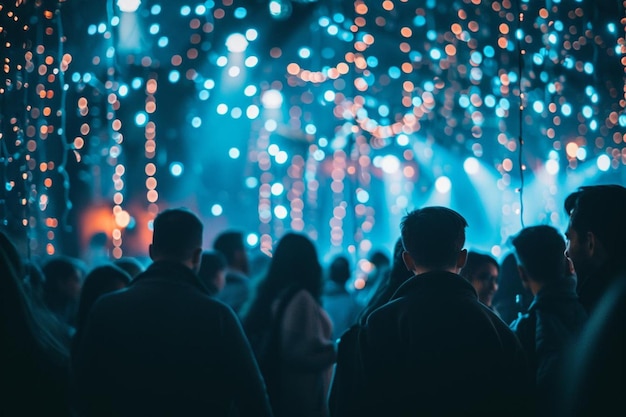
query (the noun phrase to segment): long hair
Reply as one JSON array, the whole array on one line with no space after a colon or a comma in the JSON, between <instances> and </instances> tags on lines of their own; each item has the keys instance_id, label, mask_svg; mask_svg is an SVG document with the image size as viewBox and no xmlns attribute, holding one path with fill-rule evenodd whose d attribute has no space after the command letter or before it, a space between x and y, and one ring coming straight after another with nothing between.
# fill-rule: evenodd
<instances>
[{"instance_id":1,"label":"long hair","mask_svg":"<svg viewBox=\"0 0 626 417\"><path fill-rule=\"evenodd\" d=\"M244 328L248 331L255 331L268 328L271 322L272 314L271 308L274 301L278 299L289 289L303 289L309 292L319 304L322 290L322 268L319 262L316 249L311 240L304 235L293 233L289 233L280 240L273 255L266 275L259 283L249 306L243 314L243 320Z\"/></svg>"},{"instance_id":2,"label":"long hair","mask_svg":"<svg viewBox=\"0 0 626 417\"><path fill-rule=\"evenodd\" d=\"M7 349L6 353L14 354L23 361L33 360L27 356L33 353L58 364L66 363L69 355L68 348L45 324L49 321L38 317L48 312L34 308L24 287L23 279L24 267L16 249L4 234L0 232L0 340L3 340L3 349Z\"/></svg>"}]
</instances>

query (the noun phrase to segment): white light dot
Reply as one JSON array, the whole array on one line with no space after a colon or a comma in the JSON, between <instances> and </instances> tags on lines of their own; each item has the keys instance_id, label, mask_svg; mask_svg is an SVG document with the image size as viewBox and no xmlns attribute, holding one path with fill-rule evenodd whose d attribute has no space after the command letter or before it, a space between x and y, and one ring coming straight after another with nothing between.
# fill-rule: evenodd
<instances>
[{"instance_id":1,"label":"white light dot","mask_svg":"<svg viewBox=\"0 0 626 417\"><path fill-rule=\"evenodd\" d=\"M394 155L387 155L382 158L381 164L382 170L386 173L391 174L397 172L400 167L400 162L398 158Z\"/></svg>"},{"instance_id":2,"label":"white light dot","mask_svg":"<svg viewBox=\"0 0 626 417\"><path fill-rule=\"evenodd\" d=\"M228 69L228 75L233 78L234 78L240 75L241 71L240 67L238 66L233 66Z\"/></svg>"},{"instance_id":3,"label":"white light dot","mask_svg":"<svg viewBox=\"0 0 626 417\"><path fill-rule=\"evenodd\" d=\"M249 105L246 111L246 116L250 119L255 119L259 116L260 112L260 110L258 106L254 105Z\"/></svg>"},{"instance_id":4,"label":"white light dot","mask_svg":"<svg viewBox=\"0 0 626 417\"><path fill-rule=\"evenodd\" d=\"M258 244L259 240L258 235L254 234L255 233L251 233L247 235L246 240L247 244L252 247Z\"/></svg>"},{"instance_id":5,"label":"white light dot","mask_svg":"<svg viewBox=\"0 0 626 417\"><path fill-rule=\"evenodd\" d=\"M366 203L368 202L370 197L368 192L364 190L359 190L356 195L357 199L360 203Z\"/></svg>"},{"instance_id":6,"label":"white light dot","mask_svg":"<svg viewBox=\"0 0 626 417\"><path fill-rule=\"evenodd\" d=\"M275 159L278 164L284 164L288 159L288 155L285 151L281 151L276 155Z\"/></svg>"},{"instance_id":7,"label":"white light dot","mask_svg":"<svg viewBox=\"0 0 626 417\"><path fill-rule=\"evenodd\" d=\"M219 216L223 213L223 209L221 205L219 204L214 204L211 208L211 213L215 216Z\"/></svg>"},{"instance_id":8,"label":"white light dot","mask_svg":"<svg viewBox=\"0 0 626 417\"><path fill-rule=\"evenodd\" d=\"M193 118L191 123L194 128L197 128L201 126L202 122L201 118L196 116L196 117Z\"/></svg>"},{"instance_id":9,"label":"white light dot","mask_svg":"<svg viewBox=\"0 0 626 417\"><path fill-rule=\"evenodd\" d=\"M545 168L549 175L556 175L559 171L560 167L558 161L554 160L555 159L551 159L546 162Z\"/></svg>"},{"instance_id":10,"label":"white light dot","mask_svg":"<svg viewBox=\"0 0 626 417\"><path fill-rule=\"evenodd\" d=\"M118 0L117 5L122 12L126 12L130 13L135 12L138 8L140 6L141 2L140 0Z\"/></svg>"},{"instance_id":11,"label":"white light dot","mask_svg":"<svg viewBox=\"0 0 626 417\"><path fill-rule=\"evenodd\" d=\"M170 164L170 172L174 177L178 177L181 176L184 170L184 166L179 162L174 162Z\"/></svg>"},{"instance_id":12,"label":"white light dot","mask_svg":"<svg viewBox=\"0 0 626 417\"><path fill-rule=\"evenodd\" d=\"M611 162L610 158L606 155L600 155L597 159L597 164L598 168L602 171L608 171L611 165Z\"/></svg>"},{"instance_id":13,"label":"white light dot","mask_svg":"<svg viewBox=\"0 0 626 417\"><path fill-rule=\"evenodd\" d=\"M271 192L274 196L278 196L282 194L284 190L284 186L280 183L276 183L271 186Z\"/></svg>"},{"instance_id":14,"label":"white light dot","mask_svg":"<svg viewBox=\"0 0 626 417\"><path fill-rule=\"evenodd\" d=\"M465 160L464 165L464 170L465 170L467 174L472 175L476 174L478 172L479 168L479 163L477 159L473 157L470 157Z\"/></svg>"},{"instance_id":15,"label":"white light dot","mask_svg":"<svg viewBox=\"0 0 626 417\"><path fill-rule=\"evenodd\" d=\"M288 211L286 207L282 205L277 205L274 209L274 214L277 218L281 219L285 219L287 217Z\"/></svg>"},{"instance_id":16,"label":"white light dot","mask_svg":"<svg viewBox=\"0 0 626 417\"><path fill-rule=\"evenodd\" d=\"M264 92L261 98L261 101L264 107L268 109L277 109L281 107L283 102L283 97L280 91L273 89L271 89Z\"/></svg>"},{"instance_id":17,"label":"white light dot","mask_svg":"<svg viewBox=\"0 0 626 417\"><path fill-rule=\"evenodd\" d=\"M248 45L248 41L245 36L239 33L234 33L229 36L226 41L226 45L229 51L233 53L239 53L243 52L247 49Z\"/></svg>"},{"instance_id":18,"label":"white light dot","mask_svg":"<svg viewBox=\"0 0 626 417\"><path fill-rule=\"evenodd\" d=\"M240 150L234 147L229 149L229 157L233 159L235 159L239 158L240 154Z\"/></svg>"},{"instance_id":19,"label":"white light dot","mask_svg":"<svg viewBox=\"0 0 626 417\"><path fill-rule=\"evenodd\" d=\"M440 193L444 194L449 192L451 189L451 182L449 178L445 176L441 176L436 180L435 184L436 190Z\"/></svg>"}]
</instances>

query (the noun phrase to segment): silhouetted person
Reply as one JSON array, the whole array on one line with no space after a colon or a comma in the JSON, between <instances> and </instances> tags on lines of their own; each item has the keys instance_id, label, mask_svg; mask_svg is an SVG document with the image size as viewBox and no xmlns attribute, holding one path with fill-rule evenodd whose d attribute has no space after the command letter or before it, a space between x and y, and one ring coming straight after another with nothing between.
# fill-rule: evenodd
<instances>
[{"instance_id":1,"label":"silhouetted person","mask_svg":"<svg viewBox=\"0 0 626 417\"><path fill-rule=\"evenodd\" d=\"M243 319L244 326L253 346L266 381L275 415L281 417L318 417L327 415L327 396L330 379L331 367L335 360L334 344L331 339L332 325L328 316L320 304L322 281L322 269L319 263L316 250L310 239L301 234L289 233L279 240L266 276L260 281L255 295Z\"/></svg>"},{"instance_id":2,"label":"silhouetted person","mask_svg":"<svg viewBox=\"0 0 626 417\"><path fill-rule=\"evenodd\" d=\"M86 277L82 287L78 309L76 333L73 338L72 345L76 346L83 332L85 323L93 305L102 295L125 288L129 285L131 278L128 273L114 265L102 265L93 269Z\"/></svg>"},{"instance_id":3,"label":"silhouetted person","mask_svg":"<svg viewBox=\"0 0 626 417\"><path fill-rule=\"evenodd\" d=\"M73 333L76 322L76 317L84 273L84 269L78 260L64 256L57 256L49 261L43 266L42 271L45 277L44 290L44 301L49 310L63 323L67 324L71 328L70 332Z\"/></svg>"},{"instance_id":4,"label":"silhouetted person","mask_svg":"<svg viewBox=\"0 0 626 417\"><path fill-rule=\"evenodd\" d=\"M517 263L514 253L509 253L504 259L501 264L499 272L498 285L498 290L494 295L492 303L495 309L505 323L510 324L521 315L526 313L534 297L531 291L523 286L518 274Z\"/></svg>"},{"instance_id":5,"label":"silhouetted person","mask_svg":"<svg viewBox=\"0 0 626 417\"><path fill-rule=\"evenodd\" d=\"M358 381L353 380L359 377L360 364L358 354L358 338L362 326L366 324L367 318L371 313L388 302L400 286L414 274L408 270L402 258L404 250L401 239L398 239L394 247L393 262L391 270L379 287L367 306L363 309L356 323L351 326L347 331L342 334L337 347L337 363L335 367L329 400L330 413L334 416L351 415L352 402L359 401L362 395Z\"/></svg>"},{"instance_id":6,"label":"silhouetted person","mask_svg":"<svg viewBox=\"0 0 626 417\"><path fill-rule=\"evenodd\" d=\"M205 251L202 255L200 268L198 272L198 276L201 282L207 289L212 296L216 296L224 287L225 283L226 267L227 267L225 258L219 251Z\"/></svg>"},{"instance_id":7,"label":"silhouetted person","mask_svg":"<svg viewBox=\"0 0 626 417\"><path fill-rule=\"evenodd\" d=\"M571 259L578 278L577 289L581 302L591 314L569 359L568 365L569 371L564 377L567 385L562 402L562 416L614 415L626 415L626 402L624 395L626 391L626 190L622 185L599 185L581 188L567 197L564 206L570 218L567 234L568 242L566 255Z\"/></svg>"},{"instance_id":8,"label":"silhouetted person","mask_svg":"<svg viewBox=\"0 0 626 417\"><path fill-rule=\"evenodd\" d=\"M141 273L145 270L145 268L142 263L135 258L131 257L124 257L114 261L115 265L123 270L131 276L131 280Z\"/></svg>"},{"instance_id":9,"label":"silhouetted person","mask_svg":"<svg viewBox=\"0 0 626 417\"><path fill-rule=\"evenodd\" d=\"M16 249L4 234L0 232L0 390L2 397L0 401L0 416L70 416L69 389L69 357L67 347L54 333L52 329L45 325L50 321L44 316L50 313L42 309L33 309L23 284L24 267Z\"/></svg>"},{"instance_id":10,"label":"silhouetted person","mask_svg":"<svg viewBox=\"0 0 626 417\"><path fill-rule=\"evenodd\" d=\"M329 267L328 280L324 288L324 293L322 297L322 305L330 317L333 324L333 329L332 340L336 341L351 325L355 323L361 308L356 301L354 295L347 290L346 285L348 281L352 276L349 260L344 256L338 256L334 258Z\"/></svg>"},{"instance_id":11,"label":"silhouetted person","mask_svg":"<svg viewBox=\"0 0 626 417\"><path fill-rule=\"evenodd\" d=\"M238 315L243 306L248 300L250 296L249 264L247 255L244 244L243 234L235 231L227 231L220 234L213 243L214 250L221 252L227 260L226 284L218 296L218 299L230 306Z\"/></svg>"},{"instance_id":12,"label":"silhouetted person","mask_svg":"<svg viewBox=\"0 0 626 417\"><path fill-rule=\"evenodd\" d=\"M561 385L561 362L563 354L579 334L587 318L586 311L579 302L575 289L575 282L572 276L568 274L569 264L564 254L565 248L565 241L558 231L552 227L544 225L524 228L512 241L518 262L519 275L524 286L530 289L535 296L528 312L512 323L511 327L518 337L527 355L531 369L535 372L537 407L537 415L553 416L556 410L555 406Z\"/></svg>"},{"instance_id":13,"label":"silhouetted person","mask_svg":"<svg viewBox=\"0 0 626 417\"><path fill-rule=\"evenodd\" d=\"M202 223L195 215L183 208L161 212L153 222L153 239L148 252L155 263L133 280L129 288L100 297L92 308L73 360L76 407L81 416L122 416L227 415L235 409L239 416L270 416L271 412L264 385L254 357L237 318L230 308L211 298L196 276L202 252Z\"/></svg>"},{"instance_id":14,"label":"silhouetted person","mask_svg":"<svg viewBox=\"0 0 626 417\"><path fill-rule=\"evenodd\" d=\"M379 416L406 416L410 415L431 416L498 416L528 415L529 377L523 351L515 335L488 307L478 301L476 291L458 272L465 263L467 251L463 248L467 223L463 217L454 211L443 207L427 207L409 213L401 222L401 233L405 251L403 255L406 266L416 275L404 283L396 292L390 302L371 313L359 337L359 355L362 366L362 396L344 415Z\"/></svg>"},{"instance_id":15,"label":"silhouetted person","mask_svg":"<svg viewBox=\"0 0 626 417\"><path fill-rule=\"evenodd\" d=\"M496 260L489 255L470 251L467 256L467 261L459 273L462 276L470 282L476 291L478 296L478 300L493 310L492 302L494 296L498 290L498 282L499 266Z\"/></svg>"}]
</instances>

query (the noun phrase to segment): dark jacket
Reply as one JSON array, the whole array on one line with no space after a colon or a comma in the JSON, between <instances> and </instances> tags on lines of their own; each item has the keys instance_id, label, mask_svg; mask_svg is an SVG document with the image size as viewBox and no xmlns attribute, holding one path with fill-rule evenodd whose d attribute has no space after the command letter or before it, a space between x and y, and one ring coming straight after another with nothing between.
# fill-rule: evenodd
<instances>
[{"instance_id":1,"label":"dark jacket","mask_svg":"<svg viewBox=\"0 0 626 417\"><path fill-rule=\"evenodd\" d=\"M236 407L240 416L270 416L271 412L263 381L249 345L238 320L230 308L208 296L193 272L182 264L168 262L156 262L134 280L129 288L104 296L96 302L87 321L85 331L77 347L73 372L76 404L81 416L183 416L209 415L226 416Z\"/></svg>"},{"instance_id":2,"label":"dark jacket","mask_svg":"<svg viewBox=\"0 0 626 417\"><path fill-rule=\"evenodd\" d=\"M524 355L518 340L508 327L491 311L479 302L472 286L459 275L443 271L433 271L413 277L403 284L388 303L371 314L359 336L359 352L364 383L363 393L360 403L352 407L352 415L375 416L387 415L400 416L502 416L526 415L533 409L530 405L530 380Z\"/></svg>"},{"instance_id":3,"label":"dark jacket","mask_svg":"<svg viewBox=\"0 0 626 417\"><path fill-rule=\"evenodd\" d=\"M531 369L535 372L537 399L537 409L540 415L554 415L553 407L560 381L562 355L579 334L587 319L586 311L579 302L575 289L575 281L568 278L548 283L538 292L530 306L529 311L511 324L511 328L517 335L527 355Z\"/></svg>"},{"instance_id":4,"label":"dark jacket","mask_svg":"<svg viewBox=\"0 0 626 417\"><path fill-rule=\"evenodd\" d=\"M621 258L607 263L589 277L578 277L577 290L581 303L587 311L590 316L602 298L607 292L610 286L616 281L617 277L622 276L626 273L626 266Z\"/></svg>"}]
</instances>

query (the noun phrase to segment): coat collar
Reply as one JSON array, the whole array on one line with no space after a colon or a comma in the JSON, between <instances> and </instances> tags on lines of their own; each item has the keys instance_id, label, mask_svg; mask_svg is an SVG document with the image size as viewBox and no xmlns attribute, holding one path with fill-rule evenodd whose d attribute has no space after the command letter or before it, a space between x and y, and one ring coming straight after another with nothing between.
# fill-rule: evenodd
<instances>
[{"instance_id":1,"label":"coat collar","mask_svg":"<svg viewBox=\"0 0 626 417\"><path fill-rule=\"evenodd\" d=\"M571 278L562 278L545 284L537 294L529 307L529 311L537 308L538 305L542 305L546 303L551 303L556 300L577 300L578 296L575 290L576 286L575 280Z\"/></svg>"},{"instance_id":2,"label":"coat collar","mask_svg":"<svg viewBox=\"0 0 626 417\"><path fill-rule=\"evenodd\" d=\"M196 274L188 267L180 263L173 261L156 261L147 268L144 272L139 275L132 281L131 285L152 280L163 280L187 284L192 286L203 292L208 294L208 291L200 281Z\"/></svg>"},{"instance_id":3,"label":"coat collar","mask_svg":"<svg viewBox=\"0 0 626 417\"><path fill-rule=\"evenodd\" d=\"M448 271L430 271L413 277L409 279L401 285L391 298L393 300L406 296L413 293L419 294L424 292L442 294L442 295L455 294L470 297L477 299L477 293L471 284L465 279L459 275Z\"/></svg>"}]
</instances>

